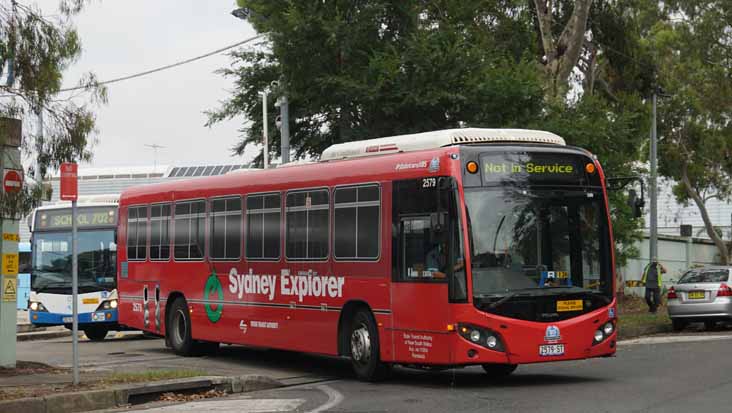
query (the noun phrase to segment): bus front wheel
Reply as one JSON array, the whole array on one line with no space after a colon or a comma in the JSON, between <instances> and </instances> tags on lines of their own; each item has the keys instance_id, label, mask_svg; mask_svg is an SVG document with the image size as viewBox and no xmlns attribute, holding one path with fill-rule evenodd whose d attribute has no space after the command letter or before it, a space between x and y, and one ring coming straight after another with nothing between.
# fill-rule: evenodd
<instances>
[{"instance_id":1,"label":"bus front wheel","mask_svg":"<svg viewBox=\"0 0 732 413\"><path fill-rule=\"evenodd\" d=\"M89 340L94 341L103 341L107 335L109 330L105 327L95 326L96 327L91 327L83 329L84 333Z\"/></svg>"},{"instance_id":2,"label":"bus front wheel","mask_svg":"<svg viewBox=\"0 0 732 413\"><path fill-rule=\"evenodd\" d=\"M380 351L378 333L377 327L373 317L369 311L362 309L354 315L351 326L350 342L351 358L353 368L358 378L367 381L377 381L385 379L391 370L390 366L380 361Z\"/></svg>"},{"instance_id":3,"label":"bus front wheel","mask_svg":"<svg viewBox=\"0 0 732 413\"><path fill-rule=\"evenodd\" d=\"M517 364L483 364L482 366L486 373L493 378L499 378L508 376L516 370L518 366Z\"/></svg>"}]
</instances>

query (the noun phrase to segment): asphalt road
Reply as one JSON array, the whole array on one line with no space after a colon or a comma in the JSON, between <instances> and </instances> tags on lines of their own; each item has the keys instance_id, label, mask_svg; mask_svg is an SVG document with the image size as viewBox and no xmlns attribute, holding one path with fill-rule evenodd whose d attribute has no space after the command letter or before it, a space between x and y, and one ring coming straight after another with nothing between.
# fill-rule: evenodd
<instances>
[{"instance_id":1,"label":"asphalt road","mask_svg":"<svg viewBox=\"0 0 732 413\"><path fill-rule=\"evenodd\" d=\"M732 403L732 359L728 354L732 342L732 331L722 331L709 334L689 333L622 343L615 358L521 366L511 377L499 382L491 381L479 367L439 372L427 372L398 368L390 381L378 384L363 383L354 379L347 361L280 351L266 351L226 345L215 357L179 358L165 349L161 340L150 340L131 335L101 343L81 342L82 367L95 369L132 370L175 367L204 368L212 374L265 374L284 380L290 387L274 390L176 405L154 404L134 407L150 411L168 411L320 412L327 411L350 412L516 412L674 412L727 411ZM35 354L35 361L65 360L63 349L69 340L54 340L50 342L19 343L19 360L28 354Z\"/></svg>"}]
</instances>

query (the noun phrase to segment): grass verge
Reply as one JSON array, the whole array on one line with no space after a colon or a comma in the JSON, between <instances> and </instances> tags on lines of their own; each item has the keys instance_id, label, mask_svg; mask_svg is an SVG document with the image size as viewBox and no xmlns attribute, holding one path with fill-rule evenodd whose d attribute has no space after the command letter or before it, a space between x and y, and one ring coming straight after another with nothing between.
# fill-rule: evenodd
<instances>
[{"instance_id":1,"label":"grass verge","mask_svg":"<svg viewBox=\"0 0 732 413\"><path fill-rule=\"evenodd\" d=\"M626 296L618 301L618 316L619 322L618 331L619 339L627 339L645 335L669 332L672 331L670 318L664 301L655 314L648 312L648 308L643 298L631 296Z\"/></svg>"},{"instance_id":2,"label":"grass verge","mask_svg":"<svg viewBox=\"0 0 732 413\"><path fill-rule=\"evenodd\" d=\"M162 370L149 370L142 372L126 372L114 373L106 377L102 381L103 384L120 384L146 382L202 376L206 375L206 371L194 369L172 370Z\"/></svg>"}]
</instances>

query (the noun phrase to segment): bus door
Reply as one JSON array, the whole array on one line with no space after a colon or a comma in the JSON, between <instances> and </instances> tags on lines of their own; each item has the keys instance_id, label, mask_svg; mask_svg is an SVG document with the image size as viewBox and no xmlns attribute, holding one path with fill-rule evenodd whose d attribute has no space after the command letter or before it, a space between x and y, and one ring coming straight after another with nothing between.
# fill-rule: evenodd
<instances>
[{"instance_id":1,"label":"bus door","mask_svg":"<svg viewBox=\"0 0 732 413\"><path fill-rule=\"evenodd\" d=\"M457 290L464 289L464 281L460 287L454 280L462 263L460 255L459 240L454 202L455 197L451 177L430 177L394 182L392 208L393 217L392 234L392 281L393 338L394 354L397 361L421 364L450 363L449 335L447 328L450 318L450 300Z\"/></svg>"}]
</instances>

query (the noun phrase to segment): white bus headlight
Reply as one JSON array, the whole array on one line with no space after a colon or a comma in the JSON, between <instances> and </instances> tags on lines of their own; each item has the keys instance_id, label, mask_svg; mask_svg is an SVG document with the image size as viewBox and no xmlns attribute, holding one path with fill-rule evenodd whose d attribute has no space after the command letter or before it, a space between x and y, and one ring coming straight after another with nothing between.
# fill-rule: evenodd
<instances>
[{"instance_id":1,"label":"white bus headlight","mask_svg":"<svg viewBox=\"0 0 732 413\"><path fill-rule=\"evenodd\" d=\"M595 343L599 343L599 342L603 341L604 337L605 337L603 331L599 329L595 331L594 335L594 339Z\"/></svg>"},{"instance_id":2,"label":"white bus headlight","mask_svg":"<svg viewBox=\"0 0 732 413\"><path fill-rule=\"evenodd\" d=\"M609 336L613 333L614 329L614 324L613 326L612 322L607 322L603 327L603 331L605 335L605 336Z\"/></svg>"},{"instance_id":3,"label":"white bus headlight","mask_svg":"<svg viewBox=\"0 0 732 413\"><path fill-rule=\"evenodd\" d=\"M112 309L116 309L118 305L118 300L115 299L110 301L110 305Z\"/></svg>"},{"instance_id":4,"label":"white bus headlight","mask_svg":"<svg viewBox=\"0 0 732 413\"><path fill-rule=\"evenodd\" d=\"M42 303L38 302L30 302L29 308L33 311L47 312L47 310Z\"/></svg>"}]
</instances>

